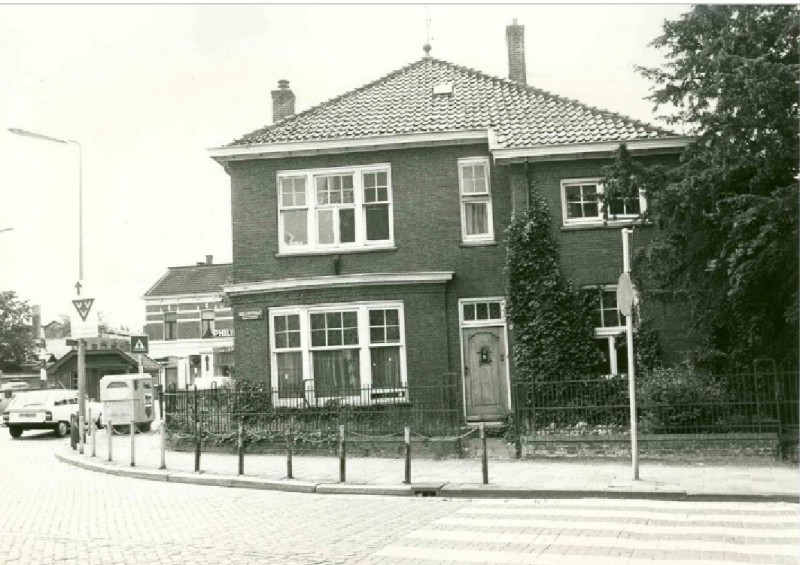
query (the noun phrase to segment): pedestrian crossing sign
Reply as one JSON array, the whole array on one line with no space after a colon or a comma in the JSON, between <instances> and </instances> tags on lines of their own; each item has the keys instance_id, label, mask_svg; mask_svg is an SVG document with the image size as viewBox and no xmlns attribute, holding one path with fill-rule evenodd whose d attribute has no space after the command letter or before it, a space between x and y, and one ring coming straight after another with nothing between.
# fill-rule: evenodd
<instances>
[{"instance_id":1,"label":"pedestrian crossing sign","mask_svg":"<svg viewBox=\"0 0 800 565\"><path fill-rule=\"evenodd\" d=\"M131 336L131 352L139 354L148 354L148 336Z\"/></svg>"}]
</instances>

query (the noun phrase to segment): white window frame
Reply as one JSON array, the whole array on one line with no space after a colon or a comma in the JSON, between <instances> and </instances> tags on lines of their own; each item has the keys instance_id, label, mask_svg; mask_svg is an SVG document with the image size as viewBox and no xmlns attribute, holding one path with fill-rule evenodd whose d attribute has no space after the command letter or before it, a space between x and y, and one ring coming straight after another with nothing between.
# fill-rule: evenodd
<instances>
[{"instance_id":1,"label":"white window frame","mask_svg":"<svg viewBox=\"0 0 800 565\"><path fill-rule=\"evenodd\" d=\"M586 225L603 224L605 221L604 216L606 203L601 199L604 192L604 186L600 177L588 178L562 179L560 185L560 190L563 225ZM569 218L566 194L566 188L569 186L580 185L595 184L597 188L598 202L598 215L594 217ZM610 224L630 223L641 218L647 209L647 203L645 191L639 189L639 195L640 213L636 214L627 214L609 215L608 222Z\"/></svg>"},{"instance_id":2,"label":"white window frame","mask_svg":"<svg viewBox=\"0 0 800 565\"><path fill-rule=\"evenodd\" d=\"M295 254L318 254L394 247L393 204L391 166L387 163L329 168L278 171L276 178L279 253L288 255ZM366 212L371 203L365 202L363 176L367 173L379 173L386 172L387 180L388 231L389 239L372 241L367 240ZM318 244L318 211L336 209L343 207L354 208L355 241L346 243ZM342 206L336 204L326 205L317 204L315 177L331 175L349 175L353 175L353 203ZM292 210L306 210L307 242L303 245L288 245L284 240L284 221L282 212ZM301 177L305 179L305 205L296 205L282 206L281 179ZM338 214L333 214L334 234L338 233Z\"/></svg>"},{"instance_id":3,"label":"white window frame","mask_svg":"<svg viewBox=\"0 0 800 565\"><path fill-rule=\"evenodd\" d=\"M404 312L404 305L402 301L371 301L283 307L269 309L269 322L271 382L274 405L299 407L304 406L321 406L333 399L345 403L363 405L382 403L406 402L405 392L408 388ZM360 396L315 396L312 355L313 351L338 350L344 348L339 346L311 347L311 315L332 312L345 312L354 310L357 314L360 390ZM391 310L398 310L399 342L388 344L374 344L375 347L399 346L401 379L400 388L380 388L372 389L371 358L370 350L373 346L370 341L369 310ZM302 362L305 394L305 403L299 398L280 398L278 390L277 353L288 351L297 351L297 348L276 349L275 328L275 317L295 314L300 316L300 330Z\"/></svg>"},{"instance_id":4,"label":"white window frame","mask_svg":"<svg viewBox=\"0 0 800 565\"><path fill-rule=\"evenodd\" d=\"M618 340L627 341L626 331L625 318L621 313L618 313L619 319L622 325L615 326L595 327L594 332L595 339L607 342L609 367L611 372L609 376L619 375L618 367L617 350L616 345ZM614 284L586 287L593 291L616 291L618 285ZM602 305L602 294L598 293Z\"/></svg>"},{"instance_id":5,"label":"white window frame","mask_svg":"<svg viewBox=\"0 0 800 565\"><path fill-rule=\"evenodd\" d=\"M215 337L214 332L216 329L216 313L214 309L200 309L200 319L199 323L200 327L200 339L211 339ZM203 332L203 321L204 323L203 314L210 312L212 316L210 319L211 323L211 337L205 338Z\"/></svg>"},{"instance_id":6,"label":"white window frame","mask_svg":"<svg viewBox=\"0 0 800 565\"><path fill-rule=\"evenodd\" d=\"M495 243L494 235L492 203L490 162L488 157L471 157L458 159L458 172L462 239L462 243ZM467 235L466 206L470 203L486 203L487 233ZM464 172L466 166L483 165L485 174L486 191L481 193L465 193Z\"/></svg>"}]
</instances>

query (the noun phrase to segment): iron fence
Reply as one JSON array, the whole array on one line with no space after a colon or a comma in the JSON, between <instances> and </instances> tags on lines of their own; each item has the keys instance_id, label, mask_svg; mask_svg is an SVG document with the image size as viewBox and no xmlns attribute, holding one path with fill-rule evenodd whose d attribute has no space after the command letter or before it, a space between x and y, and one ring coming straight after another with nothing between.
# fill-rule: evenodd
<instances>
[{"instance_id":1,"label":"iron fence","mask_svg":"<svg viewBox=\"0 0 800 565\"><path fill-rule=\"evenodd\" d=\"M783 433L798 429L798 373L794 371L761 373L755 372L711 375L699 374L679 369L666 369L636 376L637 421L639 434ZM601 439L608 436L627 433L630 426L629 391L627 375L562 381L550 380L519 382L514 385L515 407L514 411L519 433L532 437L553 435L582 436Z\"/></svg>"},{"instance_id":2,"label":"iron fence","mask_svg":"<svg viewBox=\"0 0 800 565\"><path fill-rule=\"evenodd\" d=\"M315 389L309 386L299 392L274 389L256 390L239 390L224 388L215 388L204 390L171 388L165 391L164 400L167 425L171 431L192 434L199 422L204 432L215 434L233 434L241 421L250 433L283 434L290 430L295 433L324 437L336 435L339 425L345 424L349 432L370 435L402 434L405 426L410 426L417 433L429 436L453 436L459 433L461 422L459 409L457 383L454 375L447 374L436 384L385 388L365 387L333 390Z\"/></svg>"}]
</instances>

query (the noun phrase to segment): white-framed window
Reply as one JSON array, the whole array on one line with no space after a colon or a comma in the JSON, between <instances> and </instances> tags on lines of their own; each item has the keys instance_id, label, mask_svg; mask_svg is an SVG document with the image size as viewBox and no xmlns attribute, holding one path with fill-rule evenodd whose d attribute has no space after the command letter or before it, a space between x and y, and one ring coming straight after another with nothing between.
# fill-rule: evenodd
<instances>
[{"instance_id":1,"label":"white-framed window","mask_svg":"<svg viewBox=\"0 0 800 565\"><path fill-rule=\"evenodd\" d=\"M616 375L627 374L627 350L626 321L624 316L618 311L616 297L617 285L604 285L599 287L590 287L590 291L595 293L594 323L595 327L594 332L597 345L605 361L603 370L606 375Z\"/></svg>"},{"instance_id":2,"label":"white-framed window","mask_svg":"<svg viewBox=\"0 0 800 565\"><path fill-rule=\"evenodd\" d=\"M379 247L391 247L393 243L393 224L391 178L391 166L386 164L294 171L282 171L277 174L279 227L279 252L284 254L324 252Z\"/></svg>"},{"instance_id":3,"label":"white-framed window","mask_svg":"<svg viewBox=\"0 0 800 565\"><path fill-rule=\"evenodd\" d=\"M489 298L487 299L463 299L459 302L461 307L460 318L462 326L496 324L505 324L505 309L504 300L500 298Z\"/></svg>"},{"instance_id":4,"label":"white-framed window","mask_svg":"<svg viewBox=\"0 0 800 565\"><path fill-rule=\"evenodd\" d=\"M164 312L164 340L177 340L177 312L173 311Z\"/></svg>"},{"instance_id":5,"label":"white-framed window","mask_svg":"<svg viewBox=\"0 0 800 565\"><path fill-rule=\"evenodd\" d=\"M628 221L637 219L646 211L647 205L645 193L640 190L638 196L619 196L603 202L604 188L600 178L591 178L587 179L569 179L561 181L562 217L565 225L588 224L603 223L607 207L608 221Z\"/></svg>"},{"instance_id":6,"label":"white-framed window","mask_svg":"<svg viewBox=\"0 0 800 565\"><path fill-rule=\"evenodd\" d=\"M201 310L200 332L201 338L206 339L215 337L215 314L214 310Z\"/></svg>"},{"instance_id":7,"label":"white-framed window","mask_svg":"<svg viewBox=\"0 0 800 565\"><path fill-rule=\"evenodd\" d=\"M489 168L489 158L483 157L458 159L459 179L459 186L461 205L462 240L466 243L475 242L494 242L491 192Z\"/></svg>"},{"instance_id":8,"label":"white-framed window","mask_svg":"<svg viewBox=\"0 0 800 565\"><path fill-rule=\"evenodd\" d=\"M405 353L403 303L393 302L365 302L292 307L271 309L270 314L272 385L278 404L287 404L292 399L303 398L310 403L321 402L334 398L347 400L360 398L362 402L373 402L388 398L401 399L407 383Z\"/></svg>"}]
</instances>

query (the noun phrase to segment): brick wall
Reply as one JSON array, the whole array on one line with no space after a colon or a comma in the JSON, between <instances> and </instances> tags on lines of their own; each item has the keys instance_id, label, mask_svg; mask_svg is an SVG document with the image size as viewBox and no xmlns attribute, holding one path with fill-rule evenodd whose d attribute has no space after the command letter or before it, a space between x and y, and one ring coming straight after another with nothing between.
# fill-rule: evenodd
<instances>
[{"instance_id":1,"label":"brick wall","mask_svg":"<svg viewBox=\"0 0 800 565\"><path fill-rule=\"evenodd\" d=\"M235 311L256 307L265 308L265 314L262 320L235 320L237 378L270 381L269 309L288 306L387 300L402 301L404 305L406 358L409 386L438 384L443 374L450 370L445 352L448 346L448 326L445 309L445 284L430 284L426 285L381 286L352 289L333 289L298 291L262 295L256 299L244 300L233 298Z\"/></svg>"}]
</instances>

